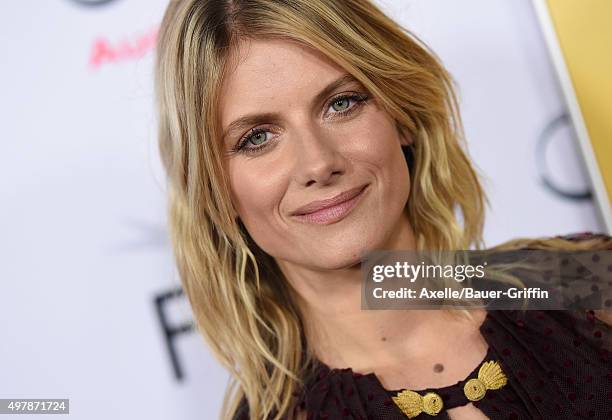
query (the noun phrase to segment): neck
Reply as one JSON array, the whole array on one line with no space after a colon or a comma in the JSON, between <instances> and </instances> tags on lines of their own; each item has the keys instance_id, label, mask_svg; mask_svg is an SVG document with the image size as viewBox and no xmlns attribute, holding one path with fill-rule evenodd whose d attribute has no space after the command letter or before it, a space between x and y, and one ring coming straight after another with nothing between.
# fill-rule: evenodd
<instances>
[{"instance_id":1,"label":"neck","mask_svg":"<svg viewBox=\"0 0 612 420\"><path fill-rule=\"evenodd\" d=\"M324 363L332 367L350 367L357 371L368 371L381 366L388 366L409 361L417 361L428 354L440 344L440 331L448 331L449 322L461 320L444 311L420 310L361 310L361 275L359 262L349 268L324 272L279 262L281 269L297 294L299 306L302 312L308 342L316 357ZM406 219L382 248L389 250L416 250L416 242L410 225Z\"/></svg>"}]
</instances>

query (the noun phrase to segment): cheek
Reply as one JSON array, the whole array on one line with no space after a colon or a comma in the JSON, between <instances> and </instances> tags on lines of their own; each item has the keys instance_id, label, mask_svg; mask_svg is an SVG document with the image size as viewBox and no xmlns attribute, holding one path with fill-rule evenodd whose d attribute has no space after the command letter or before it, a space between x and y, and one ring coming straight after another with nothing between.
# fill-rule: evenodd
<instances>
[{"instance_id":1,"label":"cheek","mask_svg":"<svg viewBox=\"0 0 612 420\"><path fill-rule=\"evenodd\" d=\"M354 138L354 142L353 149L356 154L356 158L363 162L380 176L384 177L385 185L394 186L398 184L404 184L400 187L404 187L409 181L409 177L407 165L401 146L400 136L392 119L381 111L371 113L356 132L360 134Z\"/></svg>"},{"instance_id":2,"label":"cheek","mask_svg":"<svg viewBox=\"0 0 612 420\"><path fill-rule=\"evenodd\" d=\"M237 156L229 165L229 176L233 202L238 215L249 231L254 240L258 242L259 231L265 232L278 224L278 207L284 194L285 176L281 168L270 163L266 163ZM270 168L278 168L272 172Z\"/></svg>"},{"instance_id":3,"label":"cheek","mask_svg":"<svg viewBox=\"0 0 612 420\"><path fill-rule=\"evenodd\" d=\"M389 218L399 217L408 200L410 192L410 176L406 161L401 147L400 136L392 119L384 115L374 113L371 120L362 126L358 140L359 147L355 149L357 153L356 157L373 176L376 180L377 186L380 193L376 195L376 212Z\"/></svg>"}]
</instances>

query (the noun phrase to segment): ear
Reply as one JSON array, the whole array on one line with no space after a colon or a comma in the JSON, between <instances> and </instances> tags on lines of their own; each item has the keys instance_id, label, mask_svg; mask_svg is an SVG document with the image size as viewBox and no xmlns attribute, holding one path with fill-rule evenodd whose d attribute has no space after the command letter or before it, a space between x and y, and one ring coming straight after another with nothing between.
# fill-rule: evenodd
<instances>
[{"instance_id":1,"label":"ear","mask_svg":"<svg viewBox=\"0 0 612 420\"><path fill-rule=\"evenodd\" d=\"M407 146L412 145L414 141L411 134L410 133L407 128L397 123L396 125L400 138L400 142L401 146Z\"/></svg>"}]
</instances>

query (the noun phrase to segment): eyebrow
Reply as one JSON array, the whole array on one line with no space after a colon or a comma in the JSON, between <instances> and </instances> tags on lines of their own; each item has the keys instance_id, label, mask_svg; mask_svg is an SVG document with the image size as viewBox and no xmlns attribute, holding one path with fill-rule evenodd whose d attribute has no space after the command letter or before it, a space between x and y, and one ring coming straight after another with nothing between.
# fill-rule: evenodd
<instances>
[{"instance_id":1,"label":"eyebrow","mask_svg":"<svg viewBox=\"0 0 612 420\"><path fill-rule=\"evenodd\" d=\"M224 141L232 132L245 130L249 127L264 123L274 123L282 119L278 113L260 113L256 114L245 115L231 122L221 136ZM312 100L313 105L323 102L332 92L341 87L351 83L360 83L351 74L345 74L330 83L319 92Z\"/></svg>"}]
</instances>

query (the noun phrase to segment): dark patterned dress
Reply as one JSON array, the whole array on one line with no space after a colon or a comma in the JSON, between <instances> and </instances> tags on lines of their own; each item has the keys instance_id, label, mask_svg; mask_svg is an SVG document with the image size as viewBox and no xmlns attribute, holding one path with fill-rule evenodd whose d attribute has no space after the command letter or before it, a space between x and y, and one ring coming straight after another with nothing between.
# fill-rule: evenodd
<instances>
[{"instance_id":1,"label":"dark patterned dress","mask_svg":"<svg viewBox=\"0 0 612 420\"><path fill-rule=\"evenodd\" d=\"M570 311L530 311L489 311L479 330L488 344L488 351L484 359L464 380L443 388L415 390L406 394L412 411L403 410L399 395L403 390L386 390L374 373L360 374L349 369L332 369L318 360L297 400L297 406L306 412L309 420L363 419L376 420L405 420L409 418L436 420L450 419L446 410L471 403L491 419L612 419L612 365L610 358L612 339L609 325L597 317L593 311L582 310ZM504 378L503 384L489 383L481 368L485 363L499 366ZM248 407L244 399L234 419L248 420ZM610 276L601 283L606 287L612 286L612 266L608 266ZM594 237L591 233L564 237L577 240Z\"/></svg>"}]
</instances>

